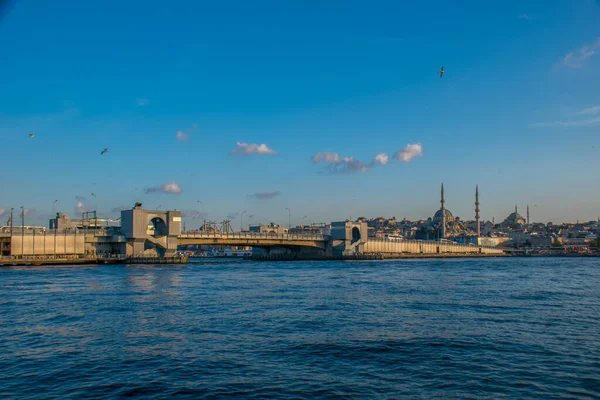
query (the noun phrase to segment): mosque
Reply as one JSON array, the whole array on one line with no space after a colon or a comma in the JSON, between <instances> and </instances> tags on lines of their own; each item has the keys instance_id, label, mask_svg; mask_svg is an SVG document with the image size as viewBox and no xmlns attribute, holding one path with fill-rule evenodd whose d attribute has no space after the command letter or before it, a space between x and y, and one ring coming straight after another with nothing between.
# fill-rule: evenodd
<instances>
[{"instance_id":1,"label":"mosque","mask_svg":"<svg viewBox=\"0 0 600 400\"><path fill-rule=\"evenodd\" d=\"M478 185L476 185L475 196L475 221L464 221L459 218L454 216L451 211L446 208L445 203L444 187L442 182L440 201L441 205L440 209L436 211L433 217L428 219L420 228L416 235L416 239L442 239L461 236L470 236L481 237L480 207ZM519 214L515 205L515 211L508 216L499 226L514 229L519 229L529 223L529 207L527 207L527 219ZM493 229L492 223L488 222L484 222L485 230Z\"/></svg>"},{"instance_id":2,"label":"mosque","mask_svg":"<svg viewBox=\"0 0 600 400\"><path fill-rule=\"evenodd\" d=\"M502 227L519 227L528 223L528 217L527 220L524 218L518 213L517 207L515 204L515 211L508 216L500 225ZM527 214L529 214L529 207L527 207Z\"/></svg>"},{"instance_id":3,"label":"mosque","mask_svg":"<svg viewBox=\"0 0 600 400\"><path fill-rule=\"evenodd\" d=\"M441 239L451 236L459 235L467 231L466 223L460 220L460 218L453 216L452 212L445 207L444 187L442 182L441 189L441 207L434 215L432 219L432 227L434 231L437 231L437 237Z\"/></svg>"}]
</instances>

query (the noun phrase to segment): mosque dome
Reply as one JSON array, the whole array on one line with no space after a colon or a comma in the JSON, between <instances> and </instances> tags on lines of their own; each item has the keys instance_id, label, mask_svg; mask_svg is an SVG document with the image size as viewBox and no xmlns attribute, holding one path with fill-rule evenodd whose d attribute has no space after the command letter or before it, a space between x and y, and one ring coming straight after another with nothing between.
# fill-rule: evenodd
<instances>
[{"instance_id":1,"label":"mosque dome","mask_svg":"<svg viewBox=\"0 0 600 400\"><path fill-rule=\"evenodd\" d=\"M448 209L440 209L435 213L433 218L434 222L441 222L443 216L442 212L446 213L445 214L445 217L446 223L450 222L455 220L455 219L452 214Z\"/></svg>"},{"instance_id":2,"label":"mosque dome","mask_svg":"<svg viewBox=\"0 0 600 400\"><path fill-rule=\"evenodd\" d=\"M522 225L526 223L526 220L518 213L516 209L515 210L515 211L508 216L503 222L504 225L513 225L517 224Z\"/></svg>"}]
</instances>

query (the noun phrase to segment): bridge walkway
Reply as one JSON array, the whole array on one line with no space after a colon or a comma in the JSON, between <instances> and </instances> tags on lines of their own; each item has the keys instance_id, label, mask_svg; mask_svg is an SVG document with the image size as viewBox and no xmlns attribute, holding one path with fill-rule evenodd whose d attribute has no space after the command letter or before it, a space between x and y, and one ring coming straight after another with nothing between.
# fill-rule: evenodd
<instances>
[{"instance_id":1,"label":"bridge walkway","mask_svg":"<svg viewBox=\"0 0 600 400\"><path fill-rule=\"evenodd\" d=\"M325 250L329 240L328 236L323 235L287 234L261 233L251 232L236 232L230 233L212 232L190 231L178 235L178 245L215 245L238 246L267 247L300 247L315 248Z\"/></svg>"}]
</instances>

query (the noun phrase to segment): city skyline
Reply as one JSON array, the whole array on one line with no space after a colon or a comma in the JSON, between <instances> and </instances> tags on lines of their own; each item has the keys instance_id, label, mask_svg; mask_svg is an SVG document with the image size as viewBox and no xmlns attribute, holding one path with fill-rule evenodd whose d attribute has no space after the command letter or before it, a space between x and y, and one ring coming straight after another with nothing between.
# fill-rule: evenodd
<instances>
[{"instance_id":1,"label":"city skyline","mask_svg":"<svg viewBox=\"0 0 600 400\"><path fill-rule=\"evenodd\" d=\"M473 1L458 10L445 4L401 6L387 1L370 5L262 2L249 5L186 4L166 11L156 2L109 3L102 9L73 1L50 6L34 1L14 3L0 21L0 42L4 50L0 57L0 134L3 144L3 161L12 168L0 177L0 223L6 223L6 212L24 205L35 223L46 224L53 208L76 218L79 210L98 208L101 215L110 216L140 200L146 208L178 209L188 214L188 225L200 224L202 206L209 220L221 220L246 211L244 221L288 224L287 206L292 212L292 223L319 222L382 216L415 220L431 217L439 207L439 183L444 182L447 208L464 220L474 220L474 185L479 184L481 220L503 220L518 205L522 215L529 204L532 221L556 223L595 220L600 212L600 186L593 171L599 168L600 83L595 76L600 64L600 8L596 2L560 2L552 7L541 1L504 3L496 9Z\"/></svg>"}]
</instances>

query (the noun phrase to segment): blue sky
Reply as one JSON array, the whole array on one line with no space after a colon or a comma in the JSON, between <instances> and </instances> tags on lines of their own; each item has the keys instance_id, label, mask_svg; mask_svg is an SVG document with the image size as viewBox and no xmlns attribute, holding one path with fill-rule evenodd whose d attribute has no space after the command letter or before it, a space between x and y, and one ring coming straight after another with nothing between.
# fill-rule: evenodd
<instances>
[{"instance_id":1,"label":"blue sky","mask_svg":"<svg viewBox=\"0 0 600 400\"><path fill-rule=\"evenodd\" d=\"M245 209L245 221L288 223L286 207L291 208L293 223L329 221L361 216L430 217L439 206L439 183L444 181L448 208L464 219L472 219L474 186L479 183L483 218L501 220L518 205L535 204L531 218L542 221L589 220L600 215L600 77L600 4L596 1L462 1L459 6L448 2L280 1L163 2L155 1L49 1L14 2L0 21L0 135L4 173L0 175L0 211L23 205L32 210L29 218L40 223L51 214L53 200L58 199L56 209L70 215L83 208L93 208L97 195L100 214L109 215L140 200L144 206L186 210L188 228L198 226L199 199L210 219L236 218ZM392 156L410 144L419 145L422 153L409 146L405 161ZM372 161L383 152L388 156L386 165ZM442 64L446 74L438 78Z\"/></svg>"}]
</instances>

